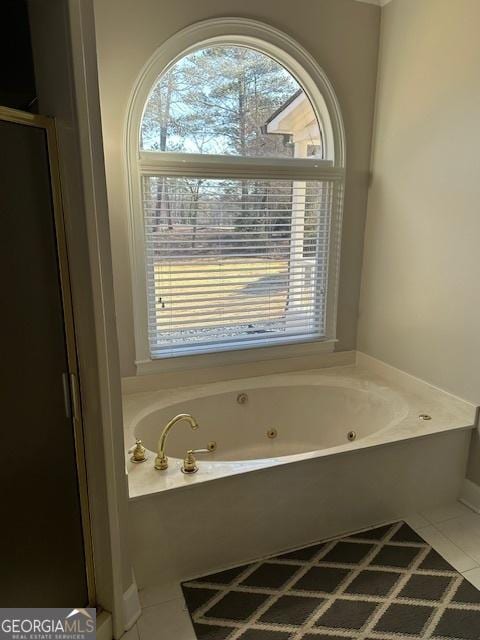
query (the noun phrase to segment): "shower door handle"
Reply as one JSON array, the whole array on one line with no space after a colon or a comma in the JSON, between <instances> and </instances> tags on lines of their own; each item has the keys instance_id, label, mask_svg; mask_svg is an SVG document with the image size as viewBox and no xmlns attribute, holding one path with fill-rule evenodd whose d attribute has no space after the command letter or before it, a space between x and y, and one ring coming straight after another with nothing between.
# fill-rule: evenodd
<instances>
[{"instance_id":1,"label":"shower door handle","mask_svg":"<svg viewBox=\"0 0 480 640\"><path fill-rule=\"evenodd\" d=\"M66 372L62 374L62 383L64 396L65 414L68 419L79 420L81 415L79 395L77 377L72 373L68 374Z\"/></svg>"},{"instance_id":2,"label":"shower door handle","mask_svg":"<svg viewBox=\"0 0 480 640\"><path fill-rule=\"evenodd\" d=\"M77 377L74 373L70 373L70 384L72 403L72 416L75 421L80 421L81 419L80 397Z\"/></svg>"}]
</instances>

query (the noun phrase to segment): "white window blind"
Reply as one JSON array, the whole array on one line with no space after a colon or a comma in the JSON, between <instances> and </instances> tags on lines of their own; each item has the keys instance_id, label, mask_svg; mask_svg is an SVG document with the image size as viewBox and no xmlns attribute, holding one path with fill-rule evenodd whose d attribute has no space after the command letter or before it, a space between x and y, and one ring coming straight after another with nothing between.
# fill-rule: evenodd
<instances>
[{"instance_id":1,"label":"white window blind","mask_svg":"<svg viewBox=\"0 0 480 640\"><path fill-rule=\"evenodd\" d=\"M342 180L334 177L315 180L208 178L202 177L149 175L145 172L142 178L148 310L148 333L151 356L155 358L255 346L324 337L326 328L326 296L329 273L332 223L341 210Z\"/></svg>"}]
</instances>

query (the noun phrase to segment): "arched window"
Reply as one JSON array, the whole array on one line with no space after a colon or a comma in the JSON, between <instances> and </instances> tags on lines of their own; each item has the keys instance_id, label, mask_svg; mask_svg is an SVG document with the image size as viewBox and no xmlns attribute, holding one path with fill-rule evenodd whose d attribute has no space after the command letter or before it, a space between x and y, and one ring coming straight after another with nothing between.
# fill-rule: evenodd
<instances>
[{"instance_id":1,"label":"arched window","mask_svg":"<svg viewBox=\"0 0 480 640\"><path fill-rule=\"evenodd\" d=\"M344 141L340 112L332 88L321 70L305 51L282 33L253 21L220 19L192 26L171 39L152 59L142 75L132 101L127 130L132 219L134 294L137 360L144 362L166 357L334 338L339 238L344 184Z\"/></svg>"}]
</instances>

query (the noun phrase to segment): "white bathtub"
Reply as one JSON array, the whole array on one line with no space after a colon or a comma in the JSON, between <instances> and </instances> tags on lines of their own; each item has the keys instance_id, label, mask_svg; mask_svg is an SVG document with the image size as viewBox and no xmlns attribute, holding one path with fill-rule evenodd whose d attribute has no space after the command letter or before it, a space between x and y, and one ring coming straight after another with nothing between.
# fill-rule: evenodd
<instances>
[{"instance_id":1,"label":"white bathtub","mask_svg":"<svg viewBox=\"0 0 480 640\"><path fill-rule=\"evenodd\" d=\"M291 374L209 385L200 389L186 391L181 400L173 404L166 398L152 406L136 421L134 432L152 452L156 450L161 428L177 413L191 413L197 420L201 427L193 433L186 423L176 425L168 437L168 455L173 458L182 459L188 449L206 447L209 442L216 443L216 450L208 455L207 462L242 461L294 456L338 446L349 442L348 436L353 430L358 441L384 429L392 428L408 415L408 403L390 389L373 384L367 386L360 381L347 377L327 378L321 375Z\"/></svg>"},{"instance_id":2,"label":"white bathtub","mask_svg":"<svg viewBox=\"0 0 480 640\"><path fill-rule=\"evenodd\" d=\"M244 379L173 390L169 389L125 396L126 447L140 437L148 450L148 461L134 465L127 456L134 563L140 585L155 584L160 579L183 579L309 543L322 538L393 519L422 508L456 498L463 480L471 428L475 425L476 407L364 356L362 365ZM164 425L177 413L192 413L201 427L193 432L187 423L176 424L167 439L168 470L156 471L153 466L158 439ZM199 472L187 476L179 470L187 449L203 448L214 441L217 450L198 458ZM421 413L430 415L432 420L420 420ZM355 441L348 440L348 433L355 432ZM274 438L267 437L270 430L277 431ZM246 402L238 403L238 396L246 397Z\"/></svg>"}]
</instances>

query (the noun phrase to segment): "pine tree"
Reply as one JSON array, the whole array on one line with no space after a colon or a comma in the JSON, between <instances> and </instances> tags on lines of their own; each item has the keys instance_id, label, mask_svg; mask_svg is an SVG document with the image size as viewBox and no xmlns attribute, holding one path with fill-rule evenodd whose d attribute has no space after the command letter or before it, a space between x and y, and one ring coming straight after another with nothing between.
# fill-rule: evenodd
<instances>
[{"instance_id":1,"label":"pine tree","mask_svg":"<svg viewBox=\"0 0 480 640\"><path fill-rule=\"evenodd\" d=\"M149 150L223 154L248 157L292 157L294 148L282 136L266 134L263 127L269 117L300 88L289 72L273 59L250 48L235 46L216 46L201 49L184 57L160 78L153 89L146 108L142 124L142 147ZM184 221L188 201L189 219L192 229L192 247L195 243L199 212L203 198L210 197L201 190L212 181L197 179L176 179L176 193L181 193L179 210L175 210L168 179L159 179L157 183L156 206L156 223L172 230L175 221ZM231 220L237 233L254 228L249 222L249 218L268 208L268 182L245 181L222 182L225 200L237 199L239 213Z\"/></svg>"}]
</instances>

